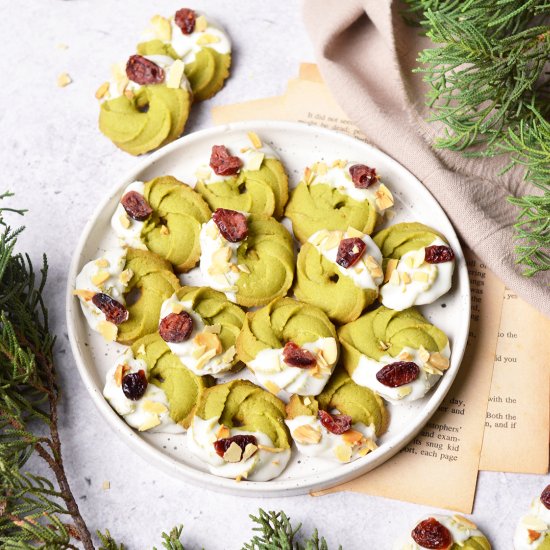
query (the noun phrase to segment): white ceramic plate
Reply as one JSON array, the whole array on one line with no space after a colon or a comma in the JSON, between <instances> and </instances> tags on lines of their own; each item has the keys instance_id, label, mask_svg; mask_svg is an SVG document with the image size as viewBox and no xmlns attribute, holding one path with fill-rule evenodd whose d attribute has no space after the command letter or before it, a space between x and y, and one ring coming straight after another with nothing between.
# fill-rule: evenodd
<instances>
[{"instance_id":1,"label":"white ceramic plate","mask_svg":"<svg viewBox=\"0 0 550 550\"><path fill-rule=\"evenodd\" d=\"M147 158L141 165L116 183L85 228L73 257L68 278L67 301L67 319L71 346L82 378L95 403L110 426L144 458L173 475L209 488L240 495L287 496L328 488L362 475L389 459L408 443L421 429L437 409L448 391L457 373L464 352L469 328L470 296L466 264L458 239L446 215L432 196L412 174L390 157L363 142L329 130L297 123L257 121L231 124L197 132L180 139ZM395 197L395 217L391 223L403 221L418 221L426 223L444 234L455 253L457 259L452 291L432 304L418 309L449 336L452 351L450 367L434 390L425 398L408 405L388 406L391 417L389 431L379 440L379 449L349 464L340 464L298 454L295 450L288 466L281 476L268 482L237 482L209 474L205 466L188 452L184 435L137 433L121 419L102 396L105 374L124 347L115 343L106 344L100 335L90 330L84 318L77 298L72 295L76 275L85 263L118 243L110 228L110 220L125 186L135 180L146 181L157 176L170 174L185 182L194 181L193 175L198 164L208 159L213 144L226 144L252 130L278 153L289 174L291 188L297 184L304 168L316 161L342 159L361 162L375 167Z\"/></svg>"}]
</instances>

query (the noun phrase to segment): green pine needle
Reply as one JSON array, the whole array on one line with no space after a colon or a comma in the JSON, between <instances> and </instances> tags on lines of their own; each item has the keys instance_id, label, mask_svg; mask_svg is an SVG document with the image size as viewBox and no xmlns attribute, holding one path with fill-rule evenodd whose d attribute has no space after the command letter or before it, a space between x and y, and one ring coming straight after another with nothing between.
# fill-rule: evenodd
<instances>
[{"instance_id":1,"label":"green pine needle","mask_svg":"<svg viewBox=\"0 0 550 550\"><path fill-rule=\"evenodd\" d=\"M424 74L424 79L430 86L426 100L432 111L431 120L443 123L446 131L434 144L438 147L462 152L468 156L488 156L507 155L510 162L503 161L503 171L516 165L525 166L524 178L542 191L542 196L510 197L510 202L518 207L518 218L515 226L517 262L525 266L526 277L550 269L550 233L548 229L548 204L550 200L550 81L547 65L550 57L550 0L406 0L409 9L404 17L421 25L435 46L420 52L418 59L421 65L416 71Z\"/></svg>"}]
</instances>

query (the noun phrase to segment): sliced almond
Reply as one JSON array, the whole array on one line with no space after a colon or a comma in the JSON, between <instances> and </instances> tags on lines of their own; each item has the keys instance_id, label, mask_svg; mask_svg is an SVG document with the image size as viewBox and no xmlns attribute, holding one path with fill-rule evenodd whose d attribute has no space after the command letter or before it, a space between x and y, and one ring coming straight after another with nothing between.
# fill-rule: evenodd
<instances>
[{"instance_id":1,"label":"sliced almond","mask_svg":"<svg viewBox=\"0 0 550 550\"><path fill-rule=\"evenodd\" d=\"M155 427L161 424L161 422L160 418L156 415L152 415L149 420L145 421L143 424L138 427L138 431L145 431Z\"/></svg>"},{"instance_id":2,"label":"sliced almond","mask_svg":"<svg viewBox=\"0 0 550 550\"><path fill-rule=\"evenodd\" d=\"M398 271L396 270L394 270L391 274L389 281L390 286L391 285L398 286L400 283L400 275Z\"/></svg>"},{"instance_id":3,"label":"sliced almond","mask_svg":"<svg viewBox=\"0 0 550 550\"><path fill-rule=\"evenodd\" d=\"M206 45L217 43L221 42L221 38L217 36L208 33L204 33L206 34L202 34L196 41L196 44L201 46Z\"/></svg>"},{"instance_id":4,"label":"sliced almond","mask_svg":"<svg viewBox=\"0 0 550 550\"><path fill-rule=\"evenodd\" d=\"M444 372L432 366L427 363L426 363L422 366L423 370L429 374L440 376L442 376Z\"/></svg>"},{"instance_id":5,"label":"sliced almond","mask_svg":"<svg viewBox=\"0 0 550 550\"><path fill-rule=\"evenodd\" d=\"M414 271L412 274L412 278L414 281L421 282L428 282L428 275L429 274L424 271Z\"/></svg>"},{"instance_id":6,"label":"sliced almond","mask_svg":"<svg viewBox=\"0 0 550 550\"><path fill-rule=\"evenodd\" d=\"M125 375L130 369L129 365L123 364L119 364L116 369L114 374L114 378L116 385L120 387L122 384L122 379Z\"/></svg>"},{"instance_id":7,"label":"sliced almond","mask_svg":"<svg viewBox=\"0 0 550 550\"><path fill-rule=\"evenodd\" d=\"M80 298L84 299L86 301L90 301L95 295L97 293L86 289L76 289L74 290L73 291L73 295L77 296Z\"/></svg>"},{"instance_id":8,"label":"sliced almond","mask_svg":"<svg viewBox=\"0 0 550 550\"><path fill-rule=\"evenodd\" d=\"M414 259L412 256L408 256L404 258L402 258L402 259L407 267L412 268L414 267L413 262L414 264Z\"/></svg>"},{"instance_id":9,"label":"sliced almond","mask_svg":"<svg viewBox=\"0 0 550 550\"><path fill-rule=\"evenodd\" d=\"M234 358L236 353L236 349L235 346L230 346L225 352L222 357L223 361L226 363L230 363Z\"/></svg>"},{"instance_id":10,"label":"sliced almond","mask_svg":"<svg viewBox=\"0 0 550 550\"><path fill-rule=\"evenodd\" d=\"M306 167L304 171L304 180L307 184L311 183L312 177L312 170L308 167Z\"/></svg>"},{"instance_id":11,"label":"sliced almond","mask_svg":"<svg viewBox=\"0 0 550 550\"><path fill-rule=\"evenodd\" d=\"M299 443L304 444L317 444L321 439L321 433L319 429L307 424L297 427L292 433L293 439Z\"/></svg>"},{"instance_id":12,"label":"sliced almond","mask_svg":"<svg viewBox=\"0 0 550 550\"><path fill-rule=\"evenodd\" d=\"M258 444L258 448L261 450L272 453L280 453L285 451L287 449L283 448L279 448L267 446L260 444Z\"/></svg>"},{"instance_id":13,"label":"sliced almond","mask_svg":"<svg viewBox=\"0 0 550 550\"><path fill-rule=\"evenodd\" d=\"M143 402L143 410L150 413L157 414L162 414L167 412L168 410L164 404L157 401L153 401L148 399Z\"/></svg>"},{"instance_id":14,"label":"sliced almond","mask_svg":"<svg viewBox=\"0 0 550 550\"><path fill-rule=\"evenodd\" d=\"M263 152L255 151L251 152L247 159L246 168L251 171L255 171L260 169L262 164L264 160L265 155Z\"/></svg>"},{"instance_id":15,"label":"sliced almond","mask_svg":"<svg viewBox=\"0 0 550 550\"><path fill-rule=\"evenodd\" d=\"M397 389L398 398L400 398L400 399L405 397L412 393L412 388L409 386L402 386Z\"/></svg>"},{"instance_id":16,"label":"sliced almond","mask_svg":"<svg viewBox=\"0 0 550 550\"><path fill-rule=\"evenodd\" d=\"M315 169L316 173L320 176L326 175L328 168L325 162L317 162L314 169Z\"/></svg>"},{"instance_id":17,"label":"sliced almond","mask_svg":"<svg viewBox=\"0 0 550 550\"><path fill-rule=\"evenodd\" d=\"M401 361L409 361L412 359L412 355L409 353L405 351L398 355L398 359Z\"/></svg>"},{"instance_id":18,"label":"sliced almond","mask_svg":"<svg viewBox=\"0 0 550 550\"><path fill-rule=\"evenodd\" d=\"M327 363L331 365L335 363L337 359L338 355L338 350L335 338L331 338L323 343L323 347L320 351Z\"/></svg>"},{"instance_id":19,"label":"sliced almond","mask_svg":"<svg viewBox=\"0 0 550 550\"><path fill-rule=\"evenodd\" d=\"M348 445L339 445L335 448L334 453L337 459L341 462L346 463L350 461L351 460L352 452L352 448Z\"/></svg>"},{"instance_id":20,"label":"sliced almond","mask_svg":"<svg viewBox=\"0 0 550 550\"><path fill-rule=\"evenodd\" d=\"M347 160L340 159L333 161L332 167L345 168L347 164Z\"/></svg>"},{"instance_id":21,"label":"sliced almond","mask_svg":"<svg viewBox=\"0 0 550 550\"><path fill-rule=\"evenodd\" d=\"M114 324L107 321L101 321L98 325L98 332L103 336L106 341L112 341L116 340L117 332L118 334L118 327Z\"/></svg>"},{"instance_id":22,"label":"sliced almond","mask_svg":"<svg viewBox=\"0 0 550 550\"><path fill-rule=\"evenodd\" d=\"M411 283L411 278L409 274L410 273L404 272L401 275L402 282L406 285Z\"/></svg>"},{"instance_id":23,"label":"sliced almond","mask_svg":"<svg viewBox=\"0 0 550 550\"><path fill-rule=\"evenodd\" d=\"M386 343L381 340L380 339L378 343L380 347L380 348L385 351L389 349L390 347L390 345Z\"/></svg>"},{"instance_id":24,"label":"sliced almond","mask_svg":"<svg viewBox=\"0 0 550 550\"><path fill-rule=\"evenodd\" d=\"M222 424L216 433L216 438L219 439L225 439L229 437L230 435L230 429L226 426Z\"/></svg>"},{"instance_id":25,"label":"sliced almond","mask_svg":"<svg viewBox=\"0 0 550 550\"><path fill-rule=\"evenodd\" d=\"M371 439L364 439L364 443L363 441L362 447L358 452L359 456L364 456L378 447L376 443Z\"/></svg>"},{"instance_id":26,"label":"sliced almond","mask_svg":"<svg viewBox=\"0 0 550 550\"><path fill-rule=\"evenodd\" d=\"M110 85L108 81L106 81L99 86L95 93L95 96L97 100L101 99L105 96L109 89Z\"/></svg>"},{"instance_id":27,"label":"sliced almond","mask_svg":"<svg viewBox=\"0 0 550 550\"><path fill-rule=\"evenodd\" d=\"M240 270L238 269L237 265L233 264L229 264L230 271L232 271L234 273L239 273Z\"/></svg>"},{"instance_id":28,"label":"sliced almond","mask_svg":"<svg viewBox=\"0 0 550 550\"><path fill-rule=\"evenodd\" d=\"M204 32L206 29L208 25L206 17L203 15L201 15L196 18L194 31L197 32Z\"/></svg>"},{"instance_id":29,"label":"sliced almond","mask_svg":"<svg viewBox=\"0 0 550 550\"><path fill-rule=\"evenodd\" d=\"M379 188L375 194L375 202L380 210L384 210L393 206L394 202L393 196L387 187L382 183Z\"/></svg>"},{"instance_id":30,"label":"sliced almond","mask_svg":"<svg viewBox=\"0 0 550 550\"><path fill-rule=\"evenodd\" d=\"M359 231L351 226L349 226L346 233L347 233L348 237L353 238L353 237L362 238L364 235L365 234L360 231Z\"/></svg>"},{"instance_id":31,"label":"sliced almond","mask_svg":"<svg viewBox=\"0 0 550 550\"><path fill-rule=\"evenodd\" d=\"M452 518L456 523L468 529L477 529L477 525L465 517L461 515L457 514L453 514Z\"/></svg>"},{"instance_id":32,"label":"sliced almond","mask_svg":"<svg viewBox=\"0 0 550 550\"><path fill-rule=\"evenodd\" d=\"M106 268L104 267L109 267L110 263L109 262L106 258L99 258L94 262L96 266Z\"/></svg>"},{"instance_id":33,"label":"sliced almond","mask_svg":"<svg viewBox=\"0 0 550 550\"><path fill-rule=\"evenodd\" d=\"M105 282L110 278L110 273L107 271L103 270L99 270L96 274L91 277L91 281L94 285L99 287L101 285Z\"/></svg>"},{"instance_id":34,"label":"sliced almond","mask_svg":"<svg viewBox=\"0 0 550 550\"><path fill-rule=\"evenodd\" d=\"M211 349L206 351L205 352L198 360L195 366L195 368L199 370L203 368L216 354L216 350Z\"/></svg>"},{"instance_id":35,"label":"sliced almond","mask_svg":"<svg viewBox=\"0 0 550 550\"><path fill-rule=\"evenodd\" d=\"M137 352L138 355L144 355L146 351L145 346L144 344L141 344L138 349Z\"/></svg>"},{"instance_id":36,"label":"sliced almond","mask_svg":"<svg viewBox=\"0 0 550 550\"><path fill-rule=\"evenodd\" d=\"M281 390L281 388L274 383L270 381L266 381L264 385L268 391L274 395L277 395Z\"/></svg>"},{"instance_id":37,"label":"sliced almond","mask_svg":"<svg viewBox=\"0 0 550 550\"><path fill-rule=\"evenodd\" d=\"M209 167L204 166L196 170L195 174L198 180L206 180L210 178L212 173ZM214 224L209 224L206 231L207 235L213 238L217 237L217 226ZM210 232L212 228L216 230L215 234L211 236Z\"/></svg>"},{"instance_id":38,"label":"sliced almond","mask_svg":"<svg viewBox=\"0 0 550 550\"><path fill-rule=\"evenodd\" d=\"M176 89L181 87L182 78L184 74L184 65L183 60L179 59L175 60L171 66L166 79L166 84L167 88Z\"/></svg>"},{"instance_id":39,"label":"sliced almond","mask_svg":"<svg viewBox=\"0 0 550 550\"><path fill-rule=\"evenodd\" d=\"M310 405L311 403L311 398L306 396L303 401L305 405Z\"/></svg>"},{"instance_id":40,"label":"sliced almond","mask_svg":"<svg viewBox=\"0 0 550 550\"><path fill-rule=\"evenodd\" d=\"M418 268L419 267L424 263L425 259L425 249L421 249L416 251L411 255L412 259L412 264L414 268Z\"/></svg>"},{"instance_id":41,"label":"sliced almond","mask_svg":"<svg viewBox=\"0 0 550 550\"><path fill-rule=\"evenodd\" d=\"M119 221L122 227L126 229L127 229L130 227L131 223L129 217L125 214L123 214L119 216Z\"/></svg>"},{"instance_id":42,"label":"sliced almond","mask_svg":"<svg viewBox=\"0 0 550 550\"><path fill-rule=\"evenodd\" d=\"M522 518L521 523L528 529L539 531L543 531L547 529L548 525L543 520L536 516L532 515L527 515Z\"/></svg>"},{"instance_id":43,"label":"sliced almond","mask_svg":"<svg viewBox=\"0 0 550 550\"><path fill-rule=\"evenodd\" d=\"M387 264L384 278L384 282L388 282L390 279L392 274L397 266L399 260L395 259L389 259Z\"/></svg>"},{"instance_id":44,"label":"sliced almond","mask_svg":"<svg viewBox=\"0 0 550 550\"><path fill-rule=\"evenodd\" d=\"M250 269L246 265L242 264L238 264L237 267L241 272L249 274L251 273Z\"/></svg>"},{"instance_id":45,"label":"sliced almond","mask_svg":"<svg viewBox=\"0 0 550 550\"><path fill-rule=\"evenodd\" d=\"M64 72L58 76L57 81L57 85L60 87L65 87L71 83L72 83L72 79L68 73Z\"/></svg>"},{"instance_id":46,"label":"sliced almond","mask_svg":"<svg viewBox=\"0 0 550 550\"><path fill-rule=\"evenodd\" d=\"M172 28L170 20L160 15L154 15L151 20L151 26L156 37L163 42L170 42L172 38Z\"/></svg>"},{"instance_id":47,"label":"sliced almond","mask_svg":"<svg viewBox=\"0 0 550 550\"><path fill-rule=\"evenodd\" d=\"M211 325L206 325L203 330L204 333L220 334L222 328L220 324L216 323Z\"/></svg>"},{"instance_id":48,"label":"sliced almond","mask_svg":"<svg viewBox=\"0 0 550 550\"><path fill-rule=\"evenodd\" d=\"M184 312L184 307L182 303L180 302L175 302L171 304L170 308L172 313L180 314L183 310Z\"/></svg>"},{"instance_id":49,"label":"sliced almond","mask_svg":"<svg viewBox=\"0 0 550 550\"><path fill-rule=\"evenodd\" d=\"M430 357L430 352L428 352L423 346L419 346L421 347L418 350L418 355L421 360L426 363L427 362L429 361Z\"/></svg>"},{"instance_id":50,"label":"sliced almond","mask_svg":"<svg viewBox=\"0 0 550 550\"><path fill-rule=\"evenodd\" d=\"M216 355L222 352L222 345L220 340L217 334L210 332L200 332L194 337L193 342L198 346L204 346L208 350L214 350Z\"/></svg>"},{"instance_id":51,"label":"sliced almond","mask_svg":"<svg viewBox=\"0 0 550 550\"><path fill-rule=\"evenodd\" d=\"M449 367L449 359L441 354L440 352L435 352L430 354L430 357L428 363L431 366L443 371L447 370Z\"/></svg>"},{"instance_id":52,"label":"sliced almond","mask_svg":"<svg viewBox=\"0 0 550 550\"><path fill-rule=\"evenodd\" d=\"M317 232L311 237L310 236L309 242L315 246L318 246L328 235L328 231L324 230L321 230Z\"/></svg>"},{"instance_id":53,"label":"sliced almond","mask_svg":"<svg viewBox=\"0 0 550 550\"><path fill-rule=\"evenodd\" d=\"M363 434L360 432L356 430L351 429L342 434L342 439L347 443L353 446L354 445L358 444L363 438Z\"/></svg>"},{"instance_id":54,"label":"sliced almond","mask_svg":"<svg viewBox=\"0 0 550 550\"><path fill-rule=\"evenodd\" d=\"M124 96L128 98L130 100L132 100L135 96L134 92L130 89L125 89L124 92Z\"/></svg>"},{"instance_id":55,"label":"sliced almond","mask_svg":"<svg viewBox=\"0 0 550 550\"><path fill-rule=\"evenodd\" d=\"M255 132L251 131L247 133L247 135L252 145L255 149L260 149L262 146L262 142L258 135Z\"/></svg>"},{"instance_id":56,"label":"sliced almond","mask_svg":"<svg viewBox=\"0 0 550 550\"><path fill-rule=\"evenodd\" d=\"M160 230L160 234L165 236L170 234L170 231L166 225L161 225Z\"/></svg>"},{"instance_id":57,"label":"sliced almond","mask_svg":"<svg viewBox=\"0 0 550 550\"><path fill-rule=\"evenodd\" d=\"M128 285L134 274L134 273L132 269L126 269L121 272L121 273L119 277L120 282L124 285Z\"/></svg>"},{"instance_id":58,"label":"sliced almond","mask_svg":"<svg viewBox=\"0 0 550 550\"><path fill-rule=\"evenodd\" d=\"M226 462L235 463L240 462L242 458L242 450L240 446L233 441L225 452L223 458Z\"/></svg>"},{"instance_id":59,"label":"sliced almond","mask_svg":"<svg viewBox=\"0 0 550 550\"><path fill-rule=\"evenodd\" d=\"M246 445L242 458L243 461L246 460L255 454L258 449L259 448L255 445L251 443L250 443Z\"/></svg>"},{"instance_id":60,"label":"sliced almond","mask_svg":"<svg viewBox=\"0 0 550 550\"><path fill-rule=\"evenodd\" d=\"M328 250L337 247L342 239L342 231L331 231L326 237L323 241L320 246L322 250Z\"/></svg>"},{"instance_id":61,"label":"sliced almond","mask_svg":"<svg viewBox=\"0 0 550 550\"><path fill-rule=\"evenodd\" d=\"M191 354L193 358L198 359L202 357L206 351L206 347L204 346L198 346L194 348Z\"/></svg>"}]
</instances>

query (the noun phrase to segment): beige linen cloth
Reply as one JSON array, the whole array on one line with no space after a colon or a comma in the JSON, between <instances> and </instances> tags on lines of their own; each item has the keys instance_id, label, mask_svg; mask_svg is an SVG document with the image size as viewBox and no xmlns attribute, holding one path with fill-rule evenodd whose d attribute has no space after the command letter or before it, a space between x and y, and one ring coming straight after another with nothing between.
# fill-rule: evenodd
<instances>
[{"instance_id":1,"label":"beige linen cloth","mask_svg":"<svg viewBox=\"0 0 550 550\"><path fill-rule=\"evenodd\" d=\"M416 58L419 51L431 45L427 38L419 36L419 29L406 24L401 14L403 3L389 0L303 0L304 19L313 42L321 72L335 97L349 117L365 134L371 143L400 162L424 183L447 213L462 240L510 289L550 317L550 273L540 273L531 278L522 277L520 266L515 265L513 230L517 209L506 201L507 195L536 194L535 187L522 181L522 171L518 169L498 176L506 161L504 157L492 159L466 159L459 153L433 148L431 144L443 127L425 122L430 112L424 104L425 85L420 74L412 74L411 69L418 65Z\"/></svg>"}]
</instances>

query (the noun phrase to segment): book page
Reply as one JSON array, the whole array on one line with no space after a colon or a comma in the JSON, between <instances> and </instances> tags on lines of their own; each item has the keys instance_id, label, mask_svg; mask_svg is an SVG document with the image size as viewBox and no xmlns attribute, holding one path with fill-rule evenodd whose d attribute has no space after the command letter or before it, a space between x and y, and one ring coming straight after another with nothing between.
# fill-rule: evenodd
<instances>
[{"instance_id":1,"label":"book page","mask_svg":"<svg viewBox=\"0 0 550 550\"><path fill-rule=\"evenodd\" d=\"M549 429L548 424L550 396L550 320L519 298L511 291L506 288L499 330L490 396L485 427L485 433L479 469L498 471L526 473L544 473L548 472L549 450Z\"/></svg>"}]
</instances>

